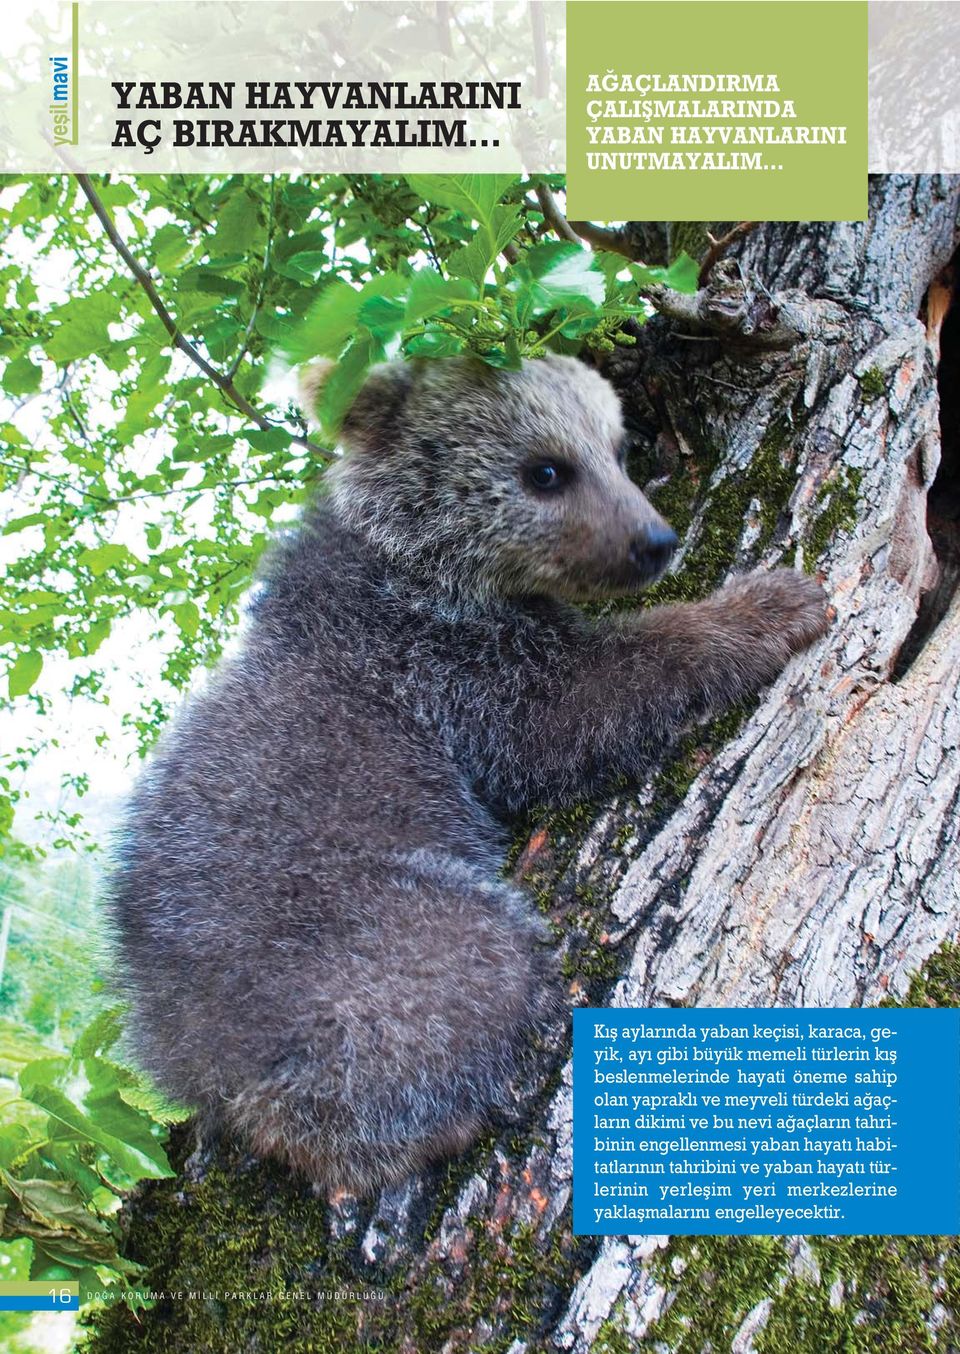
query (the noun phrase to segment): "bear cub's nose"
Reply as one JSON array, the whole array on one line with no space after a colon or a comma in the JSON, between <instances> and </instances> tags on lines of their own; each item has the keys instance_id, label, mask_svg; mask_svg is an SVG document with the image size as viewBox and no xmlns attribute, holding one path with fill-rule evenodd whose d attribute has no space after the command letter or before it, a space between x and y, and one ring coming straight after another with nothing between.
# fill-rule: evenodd
<instances>
[{"instance_id":1,"label":"bear cub's nose","mask_svg":"<svg viewBox=\"0 0 960 1354\"><path fill-rule=\"evenodd\" d=\"M629 552L630 561L644 579L656 577L665 569L678 543L676 533L665 523L646 526L631 541Z\"/></svg>"}]
</instances>

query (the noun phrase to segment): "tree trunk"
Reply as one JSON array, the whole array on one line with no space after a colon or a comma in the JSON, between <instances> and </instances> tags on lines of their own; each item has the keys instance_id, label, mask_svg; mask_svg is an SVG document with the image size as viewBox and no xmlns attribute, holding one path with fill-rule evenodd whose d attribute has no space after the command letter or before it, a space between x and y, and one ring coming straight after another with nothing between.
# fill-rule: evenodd
<instances>
[{"instance_id":1,"label":"tree trunk","mask_svg":"<svg viewBox=\"0 0 960 1354\"><path fill-rule=\"evenodd\" d=\"M608 360L637 442L633 469L685 538L675 574L657 586L654 598L697 597L752 564L792 563L822 576L836 614L830 632L750 708L691 732L644 787L626 787L614 801L530 826L514 867L558 926L571 1001L596 1005L859 1006L892 997L941 1001L957 967L948 950L911 989L909 980L956 931L960 914L960 602L957 598L958 437L946 424L941 472L937 367L945 409L956 416L960 342L948 268L957 246L960 179L891 177L873 181L867 224L764 225L740 243L737 262L723 261L697 298L657 297L662 314ZM93 1350L274 1350L287 1340L299 1349L627 1351L642 1343L666 1352L957 1348L960 1331L944 1290L958 1261L946 1239L575 1238L570 1234L571 1110L567 1034L543 1051L544 1083L533 1121L493 1134L465 1159L413 1180L369 1206L315 1199L308 1187L223 1145L203 1146L185 1161L181 1180L147 1187L128 1209L130 1257L147 1263L149 1287L172 1293L137 1322L117 1307L94 1320ZM230 1298L235 1290L287 1291L270 1301Z\"/></svg>"}]
</instances>

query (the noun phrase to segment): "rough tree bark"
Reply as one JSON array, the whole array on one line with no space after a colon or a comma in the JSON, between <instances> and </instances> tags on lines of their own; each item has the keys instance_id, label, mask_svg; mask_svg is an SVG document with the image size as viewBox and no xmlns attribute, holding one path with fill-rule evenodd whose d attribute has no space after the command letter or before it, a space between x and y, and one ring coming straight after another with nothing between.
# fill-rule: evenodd
<instances>
[{"instance_id":1,"label":"rough tree bark","mask_svg":"<svg viewBox=\"0 0 960 1354\"><path fill-rule=\"evenodd\" d=\"M689 735L646 785L625 787L614 801L529 825L513 866L557 925L572 1002L593 1004L839 1006L898 999L942 1001L957 966L948 948L960 922L960 691L960 599L956 597L957 437L948 426L941 472L937 364L945 408L955 417L960 348L948 269L959 242L960 179L892 177L872 181L868 223L760 226L696 298L657 297L662 313L607 365L623 393L636 443L634 470L685 537L676 572L655 590L660 597L698 597L733 570L788 561L822 576L836 614L831 631L750 708ZM128 1210L130 1255L148 1265L148 1285L171 1294L137 1322L117 1307L93 1321L93 1350L309 1350L536 1350L791 1351L957 1349L960 1331L949 1293L960 1263L947 1239L573 1239L570 1230L570 1092L565 1029L542 1052L544 1076L534 1119L492 1134L469 1156L363 1206L314 1198L309 1188L223 1144L179 1143L182 1178L146 1189ZM283 1290L288 1296L231 1298L230 1292ZM924 981L910 979L940 949Z\"/></svg>"}]
</instances>

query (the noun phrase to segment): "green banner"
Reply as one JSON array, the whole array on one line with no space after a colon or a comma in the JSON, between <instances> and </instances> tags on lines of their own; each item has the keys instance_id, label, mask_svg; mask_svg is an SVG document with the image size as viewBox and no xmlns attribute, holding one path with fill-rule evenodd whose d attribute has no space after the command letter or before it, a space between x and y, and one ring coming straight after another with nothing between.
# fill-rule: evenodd
<instances>
[{"instance_id":1,"label":"green banner","mask_svg":"<svg viewBox=\"0 0 960 1354\"><path fill-rule=\"evenodd\" d=\"M599 220L851 220L865 217L867 182L867 4L862 0L822 3L818 0L701 0L623 4L600 0L572 0L567 7L567 148L569 216Z\"/></svg>"},{"instance_id":2,"label":"green banner","mask_svg":"<svg viewBox=\"0 0 960 1354\"><path fill-rule=\"evenodd\" d=\"M58 1280L30 1280L0 1281L0 1297L8 1296L21 1297L42 1297L66 1294L76 1297L79 1293L79 1281Z\"/></svg>"}]
</instances>

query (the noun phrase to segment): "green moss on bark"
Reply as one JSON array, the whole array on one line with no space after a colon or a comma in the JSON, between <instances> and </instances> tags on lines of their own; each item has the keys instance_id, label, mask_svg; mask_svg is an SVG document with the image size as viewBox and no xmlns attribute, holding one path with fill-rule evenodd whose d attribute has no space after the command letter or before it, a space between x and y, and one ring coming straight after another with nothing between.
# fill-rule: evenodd
<instances>
[{"instance_id":1,"label":"green moss on bark","mask_svg":"<svg viewBox=\"0 0 960 1354\"><path fill-rule=\"evenodd\" d=\"M621 1303L617 1304L609 1318L600 1326L592 1346L592 1354L636 1354L637 1343L627 1330Z\"/></svg>"},{"instance_id":2,"label":"green moss on bark","mask_svg":"<svg viewBox=\"0 0 960 1354\"><path fill-rule=\"evenodd\" d=\"M746 700L731 708L705 725L692 729L679 740L673 756L663 766L654 780L654 796L653 809L658 818L666 818L683 800L700 771L713 760L719 750L733 739L760 702L758 696Z\"/></svg>"},{"instance_id":3,"label":"green moss on bark","mask_svg":"<svg viewBox=\"0 0 960 1354\"><path fill-rule=\"evenodd\" d=\"M675 1238L653 1260L654 1275L676 1298L646 1333L647 1343L670 1354L696 1354L728 1348L749 1313L764 1299L771 1304L762 1328L753 1338L752 1347L760 1354L872 1354L877 1351L917 1354L954 1348L960 1332L956 1318L960 1264L957 1237L810 1237L807 1242L820 1275L790 1272L790 1256L783 1239L774 1237ZM618 1354L632 1347L616 1314L604 1325L597 1348L605 1354Z\"/></svg>"},{"instance_id":4,"label":"green moss on bark","mask_svg":"<svg viewBox=\"0 0 960 1354\"><path fill-rule=\"evenodd\" d=\"M764 1236L756 1237L673 1237L665 1250L657 1252L652 1262L653 1271L666 1289L677 1292L675 1300L647 1332L653 1348L659 1340L674 1354L702 1354L703 1349L728 1350L732 1337L756 1303L776 1290L779 1278L785 1273L788 1257L782 1238Z\"/></svg>"},{"instance_id":5,"label":"green moss on bark","mask_svg":"<svg viewBox=\"0 0 960 1354\"><path fill-rule=\"evenodd\" d=\"M797 425L786 412L772 421L747 468L731 471L718 482L711 482L707 510L696 538L686 552L680 570L665 577L645 594L646 604L698 600L716 588L730 568L749 524L758 529L750 551L759 556L774 540L796 482L796 468L792 450ZM698 510L698 486L708 467L701 465L698 473L672 476L671 482L651 496L655 504L681 535L688 529ZM759 519L751 521L751 511Z\"/></svg>"},{"instance_id":6,"label":"green moss on bark","mask_svg":"<svg viewBox=\"0 0 960 1354\"><path fill-rule=\"evenodd\" d=\"M942 1305L950 1300L946 1291L956 1276L957 1252L956 1238L847 1237L811 1237L810 1246L820 1270L820 1283L793 1277L776 1297L767 1324L756 1342L757 1354L872 1354L875 1350L914 1354L953 1348L958 1331L955 1314Z\"/></svg>"},{"instance_id":7,"label":"green moss on bark","mask_svg":"<svg viewBox=\"0 0 960 1354\"><path fill-rule=\"evenodd\" d=\"M883 373L880 369L873 367L864 372L859 378L860 389L865 402L872 402L884 395L886 388L886 380Z\"/></svg>"},{"instance_id":8,"label":"green moss on bark","mask_svg":"<svg viewBox=\"0 0 960 1354\"><path fill-rule=\"evenodd\" d=\"M144 1288L166 1294L138 1319L120 1304L86 1316L88 1336L82 1348L102 1354L159 1353L173 1349L212 1351L287 1347L322 1354L337 1354L345 1348L378 1348L377 1344L360 1342L365 1329L375 1339L387 1334L391 1303L350 1297L338 1300L318 1299L316 1293L380 1290L379 1274L357 1278L347 1245L330 1241L325 1225L326 1207L303 1182L268 1164L251 1165L236 1153L228 1153L196 1183L184 1179L147 1186L133 1218L127 1251L147 1266ZM231 1295L256 1293L289 1294L269 1300ZM304 1289L312 1295L306 1301L295 1294Z\"/></svg>"},{"instance_id":9,"label":"green moss on bark","mask_svg":"<svg viewBox=\"0 0 960 1354\"><path fill-rule=\"evenodd\" d=\"M929 957L919 972L911 978L906 996L901 1003L890 998L882 1004L885 1006L903 1005L909 1007L960 1007L960 945L946 942Z\"/></svg>"},{"instance_id":10,"label":"green moss on bark","mask_svg":"<svg viewBox=\"0 0 960 1354\"><path fill-rule=\"evenodd\" d=\"M804 570L813 573L819 560L837 533L853 527L858 519L859 492L863 474L858 468L841 465L838 469L836 475L821 486L816 499L818 510L812 519L803 539Z\"/></svg>"},{"instance_id":11,"label":"green moss on bark","mask_svg":"<svg viewBox=\"0 0 960 1354\"><path fill-rule=\"evenodd\" d=\"M330 1240L327 1204L277 1166L257 1164L225 1147L200 1181L168 1181L145 1189L133 1220L128 1249L148 1267L144 1288L167 1294L136 1318L122 1304L86 1313L83 1351L94 1354L167 1354L171 1350L223 1352L286 1349L312 1354L451 1350L471 1349L466 1333L484 1320L492 1332L484 1348L504 1352L517 1337L531 1339L575 1281L581 1244L561 1227L545 1249L532 1225L468 1220L460 1258L427 1260L411 1285L403 1265L391 1272L364 1262L357 1249L371 1216L341 1240ZM422 1247L426 1253L464 1179L490 1145L489 1140L451 1166L426 1226Z\"/></svg>"}]
</instances>

